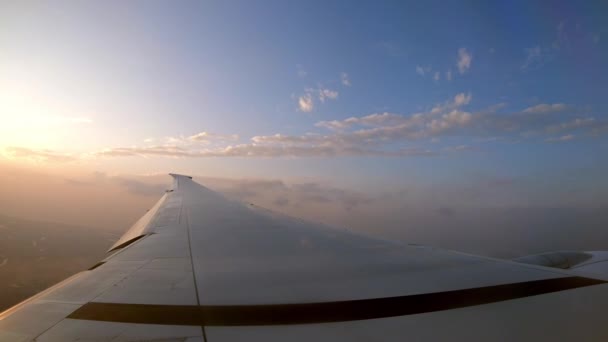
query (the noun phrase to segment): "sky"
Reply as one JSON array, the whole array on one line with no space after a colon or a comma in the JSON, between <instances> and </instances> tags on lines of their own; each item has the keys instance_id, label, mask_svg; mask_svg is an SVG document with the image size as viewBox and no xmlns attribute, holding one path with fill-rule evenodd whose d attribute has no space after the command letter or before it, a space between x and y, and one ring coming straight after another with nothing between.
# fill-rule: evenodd
<instances>
[{"instance_id":1,"label":"sky","mask_svg":"<svg viewBox=\"0 0 608 342\"><path fill-rule=\"evenodd\" d=\"M478 1L361 1L179 1L111 1L85 2L1 1L0 6L0 163L59 174L118 175L153 175L177 172L213 178L281 180L292 190L310 191L311 184L326 189L342 189L406 205L439 208L455 207L555 207L600 208L608 204L608 102L608 23L605 19L608 7L605 2L527 1L492 2Z\"/></svg>"}]
</instances>

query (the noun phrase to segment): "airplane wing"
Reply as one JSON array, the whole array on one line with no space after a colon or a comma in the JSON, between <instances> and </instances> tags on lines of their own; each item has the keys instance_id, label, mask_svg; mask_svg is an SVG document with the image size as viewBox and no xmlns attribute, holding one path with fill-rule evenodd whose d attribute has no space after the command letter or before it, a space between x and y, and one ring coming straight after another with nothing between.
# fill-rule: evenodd
<instances>
[{"instance_id":1,"label":"airplane wing","mask_svg":"<svg viewBox=\"0 0 608 342\"><path fill-rule=\"evenodd\" d=\"M603 315L608 307L608 279L604 259L581 258L594 267L592 272L585 272L585 266L574 269L550 267L530 259L526 263L476 256L429 247L379 240L280 215L251 205L230 200L196 183L189 176L174 175L174 187L112 247L107 259L0 314L0 341L199 341L214 342L237 341L327 341L479 340L488 341L541 340L608 341L608 328Z\"/></svg>"}]
</instances>

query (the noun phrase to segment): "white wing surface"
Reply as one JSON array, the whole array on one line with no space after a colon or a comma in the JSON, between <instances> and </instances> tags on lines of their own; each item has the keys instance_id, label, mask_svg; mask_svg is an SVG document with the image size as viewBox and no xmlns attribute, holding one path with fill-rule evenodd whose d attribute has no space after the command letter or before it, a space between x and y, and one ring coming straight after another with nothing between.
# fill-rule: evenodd
<instances>
[{"instance_id":1,"label":"white wing surface","mask_svg":"<svg viewBox=\"0 0 608 342\"><path fill-rule=\"evenodd\" d=\"M525 340L608 340L608 329L603 314L608 306L608 287L605 275L487 258L433 248L373 239L283 216L248 204L232 201L196 183L189 176L174 175L174 187L112 247L108 257L93 267L0 314L0 341L307 341L497 340L502 341Z\"/></svg>"}]
</instances>

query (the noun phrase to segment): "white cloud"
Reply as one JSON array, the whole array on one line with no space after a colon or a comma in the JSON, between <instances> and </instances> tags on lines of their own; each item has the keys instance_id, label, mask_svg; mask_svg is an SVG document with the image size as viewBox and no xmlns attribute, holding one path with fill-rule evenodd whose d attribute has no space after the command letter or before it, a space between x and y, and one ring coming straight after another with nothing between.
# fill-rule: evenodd
<instances>
[{"instance_id":1,"label":"white cloud","mask_svg":"<svg viewBox=\"0 0 608 342\"><path fill-rule=\"evenodd\" d=\"M575 136L571 134L567 134L569 135L563 135L559 137L554 137L548 138L544 141L549 142L564 142L572 140L576 137Z\"/></svg>"},{"instance_id":2,"label":"white cloud","mask_svg":"<svg viewBox=\"0 0 608 342\"><path fill-rule=\"evenodd\" d=\"M562 123L550 125L546 127L546 131L553 134L568 130L573 130L588 127L595 126L596 120L593 118L577 118L571 121Z\"/></svg>"},{"instance_id":3,"label":"white cloud","mask_svg":"<svg viewBox=\"0 0 608 342\"><path fill-rule=\"evenodd\" d=\"M349 127L351 125L343 121L336 120L333 120L329 121L321 121L316 123L315 126L318 127L326 128L326 129L339 131ZM358 118L354 118L352 119L356 119Z\"/></svg>"},{"instance_id":4,"label":"white cloud","mask_svg":"<svg viewBox=\"0 0 608 342\"><path fill-rule=\"evenodd\" d=\"M314 107L314 102L311 93L307 93L299 97L298 102L299 110L303 112L309 112L313 111Z\"/></svg>"},{"instance_id":5,"label":"white cloud","mask_svg":"<svg viewBox=\"0 0 608 342\"><path fill-rule=\"evenodd\" d=\"M323 133L311 132L299 135L274 134L253 136L247 142L237 143L239 137L235 135L214 134L204 131L190 136L174 137L153 140L165 142L150 146L136 146L109 148L90 155L111 157L128 156L186 158L229 157L324 157L351 156L383 156L387 157L430 156L457 150L476 149L476 145L491 141L509 141L560 142L572 140L575 136L593 136L608 133L608 122L594 119L575 116L574 108L563 103L541 104L508 113L497 111L505 105L499 104L476 111L471 111L466 107L472 103L472 94L462 92L443 102L430 107L426 110L405 115L387 112L375 113L338 120L319 121L314 126L328 130ZM12 149L13 156L43 160L70 161L78 158L45 150ZM320 88L309 88L301 98L302 111L312 111L314 98ZM462 146L446 147L446 143L452 142L449 138L457 138ZM335 96L331 92L322 94L327 99Z\"/></svg>"},{"instance_id":6,"label":"white cloud","mask_svg":"<svg viewBox=\"0 0 608 342\"><path fill-rule=\"evenodd\" d=\"M452 79L452 71L450 70L449 69L446 73L445 78L449 81L453 80Z\"/></svg>"},{"instance_id":7,"label":"white cloud","mask_svg":"<svg viewBox=\"0 0 608 342\"><path fill-rule=\"evenodd\" d=\"M470 122L472 118L472 113L456 110L452 110L452 111L448 113L443 115L443 118L449 123L461 125L465 125Z\"/></svg>"},{"instance_id":8,"label":"white cloud","mask_svg":"<svg viewBox=\"0 0 608 342\"><path fill-rule=\"evenodd\" d=\"M385 112L386 113L377 113L357 118L358 117L351 117L341 121L336 120L328 121L322 121L315 124L315 126L337 131L343 130L351 127L357 125L375 127L390 124L396 124L400 122L403 117L399 115Z\"/></svg>"},{"instance_id":9,"label":"white cloud","mask_svg":"<svg viewBox=\"0 0 608 342\"><path fill-rule=\"evenodd\" d=\"M567 109L566 105L561 103L557 103L555 104L541 104L530 107L527 108L522 111L525 113L549 113L562 111Z\"/></svg>"},{"instance_id":10,"label":"white cloud","mask_svg":"<svg viewBox=\"0 0 608 342\"><path fill-rule=\"evenodd\" d=\"M425 149L412 147L393 150L370 149L361 147L341 145L336 143L314 144L294 144L290 143L262 144L250 143L246 144L232 145L222 148L203 150L185 151L172 149L168 147L134 147L107 149L97 153L96 155L102 157L123 157L132 156L155 157L190 158L225 157L324 157L347 156L369 156L367 155L394 157L421 156L434 156L438 153ZM288 140L293 137L285 136L283 137Z\"/></svg>"},{"instance_id":11,"label":"white cloud","mask_svg":"<svg viewBox=\"0 0 608 342\"><path fill-rule=\"evenodd\" d=\"M457 107L469 104L472 98L472 96L469 92L468 94L462 93L458 93L454 98L453 104Z\"/></svg>"},{"instance_id":12,"label":"white cloud","mask_svg":"<svg viewBox=\"0 0 608 342\"><path fill-rule=\"evenodd\" d=\"M490 106L485 109L484 111L493 113L505 108L508 104L503 102L502 103L498 103Z\"/></svg>"},{"instance_id":13,"label":"white cloud","mask_svg":"<svg viewBox=\"0 0 608 342\"><path fill-rule=\"evenodd\" d=\"M426 112L417 113L407 116L390 113L378 113L360 117L353 117L340 121L320 121L315 126L341 132L337 138L348 142L359 141L368 143L372 142L414 140L433 137L447 132L456 128L468 125L473 119L473 114L457 109L467 104L473 99L471 94L460 93L450 100L435 106ZM355 126L362 126L367 128L346 132Z\"/></svg>"},{"instance_id":14,"label":"white cloud","mask_svg":"<svg viewBox=\"0 0 608 342\"><path fill-rule=\"evenodd\" d=\"M195 142L204 143L209 143L213 141L235 141L239 139L238 135L235 134L229 135L216 134L203 131L199 133L189 136L188 140Z\"/></svg>"},{"instance_id":15,"label":"white cloud","mask_svg":"<svg viewBox=\"0 0 608 342\"><path fill-rule=\"evenodd\" d=\"M340 76L342 85L347 86L351 86L351 82L349 76L346 72L342 72Z\"/></svg>"},{"instance_id":16,"label":"white cloud","mask_svg":"<svg viewBox=\"0 0 608 342\"><path fill-rule=\"evenodd\" d=\"M303 112L312 112L315 106L314 95L316 95L321 103L323 103L327 100L336 100L339 95L338 91L326 88L319 85L316 89L314 88L306 88L303 95L298 97L298 109Z\"/></svg>"},{"instance_id":17,"label":"white cloud","mask_svg":"<svg viewBox=\"0 0 608 342\"><path fill-rule=\"evenodd\" d=\"M321 102L325 102L325 100L329 99L333 100L337 99L338 95L339 95L337 91L332 90L324 88L320 88L318 91L319 95L319 99Z\"/></svg>"},{"instance_id":18,"label":"white cloud","mask_svg":"<svg viewBox=\"0 0 608 342\"><path fill-rule=\"evenodd\" d=\"M543 53L539 45L534 47L524 49L526 55L526 59L521 67L522 71L530 68L537 68L543 65Z\"/></svg>"},{"instance_id":19,"label":"white cloud","mask_svg":"<svg viewBox=\"0 0 608 342\"><path fill-rule=\"evenodd\" d=\"M429 66L416 66L416 73L422 76L425 76L425 74L430 73L432 70L433 69Z\"/></svg>"},{"instance_id":20,"label":"white cloud","mask_svg":"<svg viewBox=\"0 0 608 342\"><path fill-rule=\"evenodd\" d=\"M437 70L434 74L433 78L435 81L439 81L440 79L440 72L438 71Z\"/></svg>"},{"instance_id":21,"label":"white cloud","mask_svg":"<svg viewBox=\"0 0 608 342\"><path fill-rule=\"evenodd\" d=\"M472 54L469 53L466 49L467 48L460 48L458 51L458 57L457 66L460 73L460 74L464 74L469 68L470 70L472 59Z\"/></svg>"},{"instance_id":22,"label":"white cloud","mask_svg":"<svg viewBox=\"0 0 608 342\"><path fill-rule=\"evenodd\" d=\"M551 136L561 132L578 129L590 136L608 133L608 123L598 121L592 118L572 118L572 111L566 110L573 107L562 104L547 104L526 108L516 112L504 113L498 111L507 105L503 103L494 105L477 112L472 112L461 109L472 101L472 95L468 93L460 93L444 103L436 105L427 111L405 115L390 113L379 113L358 117L351 117L343 120L323 121L316 123L317 127L325 128L335 132L333 139L348 143L385 144L429 139L429 141L444 136L470 137L475 142L489 141L483 138L492 137L493 141L513 138L536 139L543 136L547 139L558 139Z\"/></svg>"}]
</instances>

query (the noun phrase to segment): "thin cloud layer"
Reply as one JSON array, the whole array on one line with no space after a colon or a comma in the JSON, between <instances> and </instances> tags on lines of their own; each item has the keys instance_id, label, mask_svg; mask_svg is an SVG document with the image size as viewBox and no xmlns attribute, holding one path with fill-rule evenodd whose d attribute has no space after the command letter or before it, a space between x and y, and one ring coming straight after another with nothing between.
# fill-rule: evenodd
<instances>
[{"instance_id":1,"label":"thin cloud layer","mask_svg":"<svg viewBox=\"0 0 608 342\"><path fill-rule=\"evenodd\" d=\"M460 74L463 74L469 70L471 66L472 58L472 54L468 52L466 48L460 48L458 51L458 57L457 66Z\"/></svg>"},{"instance_id":2,"label":"thin cloud layer","mask_svg":"<svg viewBox=\"0 0 608 342\"><path fill-rule=\"evenodd\" d=\"M78 160L78 157L70 154L62 153L46 149L32 149L21 147L8 147L4 149L4 155L10 159L24 159L36 162L44 162L61 163L72 162Z\"/></svg>"},{"instance_id":3,"label":"thin cloud layer","mask_svg":"<svg viewBox=\"0 0 608 342\"><path fill-rule=\"evenodd\" d=\"M530 107L527 108L523 110L523 112L528 113L546 113L557 112L562 111L567 109L566 105L561 103L557 103L555 104L541 104Z\"/></svg>"},{"instance_id":4,"label":"thin cloud layer","mask_svg":"<svg viewBox=\"0 0 608 342\"><path fill-rule=\"evenodd\" d=\"M189 140L198 142L209 143L215 141L237 141L239 138L239 136L235 134L229 135L224 135L211 133L203 131L203 132L198 133L188 137Z\"/></svg>"},{"instance_id":5,"label":"thin cloud layer","mask_svg":"<svg viewBox=\"0 0 608 342\"><path fill-rule=\"evenodd\" d=\"M150 142L140 146L114 147L79 156L46 150L34 150L18 147L12 147L5 150L5 155L14 158L53 162L70 162L85 157L142 157L199 158L244 157L250 158L375 156L380 157L430 157L458 151L480 151L479 145L492 141L526 141L543 143L566 142L579 138L590 138L608 133L608 122L581 114L577 107L559 103L541 103L515 111L505 111L507 104L501 103L476 111L469 109L473 101L473 94L463 92L426 110L407 115L389 112L375 113L338 120L320 121L314 124L318 131L297 135L289 135L278 133L270 135L256 135L243 142L237 134L221 134L204 131L192 135L149 140ZM319 88L308 92L305 99L301 99L303 110L310 111L313 107L313 91L317 93L321 102L336 98L338 93L326 88ZM454 145L436 144L443 138L461 139Z\"/></svg>"},{"instance_id":6,"label":"thin cloud layer","mask_svg":"<svg viewBox=\"0 0 608 342\"><path fill-rule=\"evenodd\" d=\"M348 87L352 85L351 81L350 80L349 76L346 72L342 72L340 76L341 76L341 84Z\"/></svg>"}]
</instances>

